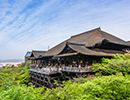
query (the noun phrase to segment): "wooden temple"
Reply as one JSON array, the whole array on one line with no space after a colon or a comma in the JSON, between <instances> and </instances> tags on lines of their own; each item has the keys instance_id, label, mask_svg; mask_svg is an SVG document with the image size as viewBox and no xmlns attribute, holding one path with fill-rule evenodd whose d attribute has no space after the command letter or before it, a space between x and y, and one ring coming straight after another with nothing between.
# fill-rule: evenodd
<instances>
[{"instance_id":1,"label":"wooden temple","mask_svg":"<svg viewBox=\"0 0 130 100\"><path fill-rule=\"evenodd\" d=\"M61 82L64 80L74 79L76 77L80 77L80 76L84 77L88 75L89 74L93 74L92 70L91 72L91 67L92 63L99 62L101 58L105 57L110 58L112 57L112 55L117 53L119 54L128 53L130 49L130 44L127 42L123 40L108 33L103 31L99 28L98 28L82 33L73 36L52 48L47 51L37 51L27 52L27 54L25 56L25 60L27 61L31 61L32 63L30 67L31 80L33 84L37 86L41 86L43 85L47 87L54 87L55 80L60 83Z\"/></svg>"}]
</instances>

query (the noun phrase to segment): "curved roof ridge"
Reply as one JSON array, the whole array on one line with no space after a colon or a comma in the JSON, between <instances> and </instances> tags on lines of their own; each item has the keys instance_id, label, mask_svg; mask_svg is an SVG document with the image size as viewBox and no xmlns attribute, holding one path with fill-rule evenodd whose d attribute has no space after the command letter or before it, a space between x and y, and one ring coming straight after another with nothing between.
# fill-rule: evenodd
<instances>
[{"instance_id":1,"label":"curved roof ridge","mask_svg":"<svg viewBox=\"0 0 130 100\"><path fill-rule=\"evenodd\" d=\"M67 43L67 40L66 40L61 43L48 50L45 54L45 56L51 56L59 54L61 51L62 53L62 51L65 47Z\"/></svg>"},{"instance_id":2,"label":"curved roof ridge","mask_svg":"<svg viewBox=\"0 0 130 100\"><path fill-rule=\"evenodd\" d=\"M32 52L45 52L47 51L37 50L32 50Z\"/></svg>"},{"instance_id":3,"label":"curved roof ridge","mask_svg":"<svg viewBox=\"0 0 130 100\"><path fill-rule=\"evenodd\" d=\"M123 44L127 42L123 40L124 39L119 38L114 35L109 33L102 30L99 30L104 39L105 39L112 42L117 43L118 43L122 44L123 42Z\"/></svg>"},{"instance_id":4,"label":"curved roof ridge","mask_svg":"<svg viewBox=\"0 0 130 100\"><path fill-rule=\"evenodd\" d=\"M101 28L99 26L98 28L92 29L88 31L83 32L75 35L71 36L71 38L81 35L85 33L89 33L95 31L101 30Z\"/></svg>"},{"instance_id":5,"label":"curved roof ridge","mask_svg":"<svg viewBox=\"0 0 130 100\"><path fill-rule=\"evenodd\" d=\"M112 54L104 53L106 52L100 52L99 50L99 52L91 50L92 49L87 48L84 46L72 45L68 45L69 47L78 53L84 54L87 55L100 56L112 56Z\"/></svg>"},{"instance_id":6,"label":"curved roof ridge","mask_svg":"<svg viewBox=\"0 0 130 100\"><path fill-rule=\"evenodd\" d=\"M67 44L76 45L85 46L85 43L79 42L73 41L75 42L71 41L68 41Z\"/></svg>"}]
</instances>

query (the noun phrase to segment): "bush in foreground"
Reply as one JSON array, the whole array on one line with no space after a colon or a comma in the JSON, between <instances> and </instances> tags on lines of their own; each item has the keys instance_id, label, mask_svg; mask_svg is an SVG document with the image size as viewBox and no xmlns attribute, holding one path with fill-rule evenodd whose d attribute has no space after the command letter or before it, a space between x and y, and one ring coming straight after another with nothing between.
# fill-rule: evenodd
<instances>
[{"instance_id":1,"label":"bush in foreground","mask_svg":"<svg viewBox=\"0 0 130 100\"><path fill-rule=\"evenodd\" d=\"M96 71L96 74L101 75L113 75L114 73L114 75L118 73L122 73L123 75L130 74L130 54L124 54L126 55L120 54L121 55L118 54L116 55L114 55L112 59L103 58L101 63L93 64L92 69L95 73Z\"/></svg>"},{"instance_id":2,"label":"bush in foreground","mask_svg":"<svg viewBox=\"0 0 130 100\"><path fill-rule=\"evenodd\" d=\"M12 68L8 67L0 68L0 88L7 89L11 86L15 85L24 84L28 84L29 80L30 75L29 77L29 75L28 64L22 64L18 67L14 67Z\"/></svg>"},{"instance_id":3,"label":"bush in foreground","mask_svg":"<svg viewBox=\"0 0 130 100\"><path fill-rule=\"evenodd\" d=\"M8 68L0 69L0 100L130 100L130 74L129 76L130 68L130 55L117 55L112 59L103 59L102 63L98 64L94 64L92 68L97 74L106 75L110 75L108 76L101 76L91 77L93 76L83 79L78 79L77 81L73 82L70 81L63 83L61 87L58 87L54 89L49 89L45 90L42 86L42 88L36 88L31 85L28 84L28 86L24 84L27 84L29 80L29 74L28 67L21 67L25 64L17 68Z\"/></svg>"},{"instance_id":4,"label":"bush in foreground","mask_svg":"<svg viewBox=\"0 0 130 100\"><path fill-rule=\"evenodd\" d=\"M17 67L11 67L13 68L8 67L0 68L0 100L42 100L43 96L44 95L40 93L43 92L44 88L43 87L41 88L36 88L29 83L29 77L30 79L29 72L29 63L23 63L21 64Z\"/></svg>"},{"instance_id":5,"label":"bush in foreground","mask_svg":"<svg viewBox=\"0 0 130 100\"><path fill-rule=\"evenodd\" d=\"M55 89L49 90L46 91L44 95L44 100L126 100L130 99L130 76L123 76L111 75L113 76L108 76L98 77L92 80L85 81L84 83L79 83L73 82L75 83L69 82L67 82L63 88L60 87Z\"/></svg>"},{"instance_id":6,"label":"bush in foreground","mask_svg":"<svg viewBox=\"0 0 130 100\"><path fill-rule=\"evenodd\" d=\"M12 86L9 88L7 89L9 90L0 90L0 100L43 100L43 94L41 94L41 91L43 91L43 88L37 88L30 86L26 87L28 86L22 85L15 85L17 86Z\"/></svg>"},{"instance_id":7,"label":"bush in foreground","mask_svg":"<svg viewBox=\"0 0 130 100\"><path fill-rule=\"evenodd\" d=\"M81 82L71 82L69 81L64 83L62 87L58 87L54 89L49 89L45 90L44 88L37 88L30 86L20 85L12 86L7 90L0 90L0 100L129 100L130 98L130 76L114 75L109 76L97 77L95 79L91 80L86 80Z\"/></svg>"}]
</instances>

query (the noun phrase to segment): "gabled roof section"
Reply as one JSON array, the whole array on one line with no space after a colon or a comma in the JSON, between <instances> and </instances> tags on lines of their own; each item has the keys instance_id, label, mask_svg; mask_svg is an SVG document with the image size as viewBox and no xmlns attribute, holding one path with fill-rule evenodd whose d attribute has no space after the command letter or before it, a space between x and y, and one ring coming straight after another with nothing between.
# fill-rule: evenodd
<instances>
[{"instance_id":1,"label":"gabled roof section","mask_svg":"<svg viewBox=\"0 0 130 100\"><path fill-rule=\"evenodd\" d=\"M75 52L73 52L61 53L57 55L58 57L69 56L80 54L91 56L103 56L104 57L106 56L109 57L107 56L111 57L112 55L112 53L107 53L99 51L94 51L85 47L84 45L80 44L81 45L77 44L76 46L76 43L69 43L65 44L72 50Z\"/></svg>"},{"instance_id":2,"label":"gabled roof section","mask_svg":"<svg viewBox=\"0 0 130 100\"><path fill-rule=\"evenodd\" d=\"M36 58L38 58L44 56L44 55L46 51L42 51L32 50L32 55Z\"/></svg>"},{"instance_id":3,"label":"gabled roof section","mask_svg":"<svg viewBox=\"0 0 130 100\"><path fill-rule=\"evenodd\" d=\"M105 39L109 41L114 43L128 45L125 43L127 42L115 36L108 33L104 31L100 30L103 37Z\"/></svg>"},{"instance_id":4,"label":"gabled roof section","mask_svg":"<svg viewBox=\"0 0 130 100\"><path fill-rule=\"evenodd\" d=\"M29 51L25 54L25 57L31 57L32 53L33 52Z\"/></svg>"},{"instance_id":5,"label":"gabled roof section","mask_svg":"<svg viewBox=\"0 0 130 100\"><path fill-rule=\"evenodd\" d=\"M46 52L44 56L52 56L57 55L65 48L67 41L65 41L61 43L50 49Z\"/></svg>"},{"instance_id":6,"label":"gabled roof section","mask_svg":"<svg viewBox=\"0 0 130 100\"><path fill-rule=\"evenodd\" d=\"M77 45L69 44L69 47L78 53L91 56L112 56L112 54L111 53L107 53L98 51L99 52L95 51L94 51L90 49L89 49L82 45Z\"/></svg>"},{"instance_id":7,"label":"gabled roof section","mask_svg":"<svg viewBox=\"0 0 130 100\"><path fill-rule=\"evenodd\" d=\"M86 32L81 33L77 35L75 35L61 43L50 49L46 52L44 56L52 56L60 54L60 52L64 49L67 44L67 43L71 43L84 44L84 47L82 48L88 47L92 47L99 43L102 43L102 41L107 40L113 43L121 44L126 45L128 45L127 42L126 42L123 40L108 33L101 30L100 27ZM92 55L92 52L91 53Z\"/></svg>"},{"instance_id":8,"label":"gabled roof section","mask_svg":"<svg viewBox=\"0 0 130 100\"><path fill-rule=\"evenodd\" d=\"M121 39L114 36L108 33L103 31L99 28L98 28L85 32L81 33L77 35L72 36L70 40L68 41L74 41L86 43L84 44L88 47L89 47L93 46L98 43L102 42L104 39L115 43L120 43L118 44L122 43L120 44L126 44L126 42Z\"/></svg>"},{"instance_id":9,"label":"gabled roof section","mask_svg":"<svg viewBox=\"0 0 130 100\"><path fill-rule=\"evenodd\" d=\"M130 45L130 41L127 41L127 44Z\"/></svg>"}]
</instances>

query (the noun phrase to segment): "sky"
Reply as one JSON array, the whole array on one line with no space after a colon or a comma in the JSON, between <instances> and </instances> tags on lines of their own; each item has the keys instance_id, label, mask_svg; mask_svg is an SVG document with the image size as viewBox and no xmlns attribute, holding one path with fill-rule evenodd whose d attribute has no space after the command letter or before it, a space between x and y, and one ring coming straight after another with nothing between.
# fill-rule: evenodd
<instances>
[{"instance_id":1,"label":"sky","mask_svg":"<svg viewBox=\"0 0 130 100\"><path fill-rule=\"evenodd\" d=\"M67 39L71 36L79 33L93 29L99 27L103 30L116 36L127 41L130 40L130 0L0 0L0 59L23 59L27 51L36 50L46 50Z\"/></svg>"}]
</instances>

